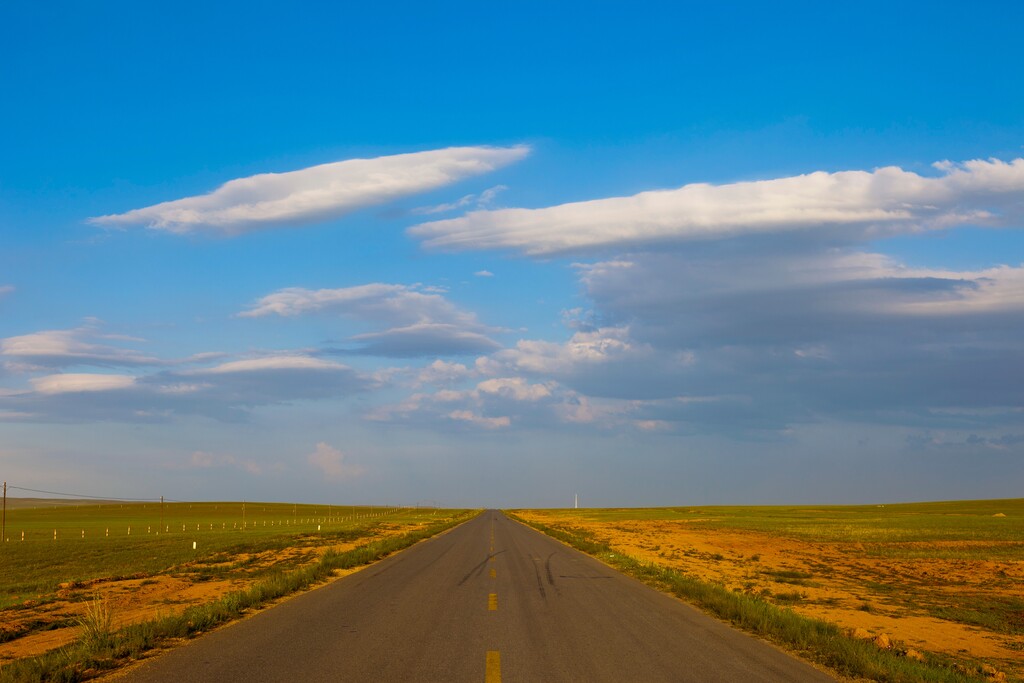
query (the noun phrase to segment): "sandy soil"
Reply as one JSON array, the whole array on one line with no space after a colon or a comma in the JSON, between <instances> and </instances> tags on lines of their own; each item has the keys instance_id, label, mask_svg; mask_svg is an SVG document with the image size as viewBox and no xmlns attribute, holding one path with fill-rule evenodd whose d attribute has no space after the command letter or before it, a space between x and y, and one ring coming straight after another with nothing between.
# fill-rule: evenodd
<instances>
[{"instance_id":1,"label":"sandy soil","mask_svg":"<svg viewBox=\"0 0 1024 683\"><path fill-rule=\"evenodd\" d=\"M86 613L92 599L106 600L112 613L115 627L159 617L180 613L190 606L214 601L226 593L246 586L251 582L241 579L193 583L185 579L163 575L116 581L63 584L53 600L34 605L31 600L24 609L5 613L4 630L19 631L27 627L32 629L31 633L0 645L0 663L38 654L69 644L77 638L82 629L74 622Z\"/></svg>"},{"instance_id":2,"label":"sandy soil","mask_svg":"<svg viewBox=\"0 0 1024 683\"><path fill-rule=\"evenodd\" d=\"M525 519L583 530L627 555L683 571L736 590L757 594L799 613L835 623L862 637L876 638L883 635L900 647L987 663L1014 678L1024 678L1024 645L1021 638L930 616L926 607L942 606L953 595L987 598L1011 597L1024 598L1024 563L1012 561L913 559L877 559L856 544L809 542L755 532L712 530L694 520L598 522L546 513L517 513ZM802 577L787 576L782 572L801 573ZM951 548L962 548L969 543L955 543Z\"/></svg>"},{"instance_id":3,"label":"sandy soil","mask_svg":"<svg viewBox=\"0 0 1024 683\"><path fill-rule=\"evenodd\" d=\"M172 568L161 574L150 576L139 575L130 579L89 581L62 584L50 599L26 602L19 610L4 610L0 631L19 632L28 629L29 633L0 644L0 665L24 657L37 655L70 644L81 634L81 628L77 623L95 598L106 601L112 613L115 628L163 616L178 614L191 606L213 602L229 592L244 589L259 579L259 571L283 562L293 567L312 563L329 550L343 552L374 539L405 533L422 524L401 524L380 525L373 535L354 542L312 547L294 547L260 553L234 555L217 564L204 566L226 568L246 561L245 569L227 572L224 579L197 581L191 575L192 563ZM335 573L339 576L356 570Z\"/></svg>"}]
</instances>

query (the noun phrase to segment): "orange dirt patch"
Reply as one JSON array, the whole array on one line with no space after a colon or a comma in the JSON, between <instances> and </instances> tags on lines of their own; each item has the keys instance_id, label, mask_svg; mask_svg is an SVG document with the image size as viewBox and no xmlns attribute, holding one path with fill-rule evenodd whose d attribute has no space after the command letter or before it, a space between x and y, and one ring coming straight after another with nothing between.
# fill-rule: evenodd
<instances>
[{"instance_id":1,"label":"orange dirt patch","mask_svg":"<svg viewBox=\"0 0 1024 683\"><path fill-rule=\"evenodd\" d=\"M0 663L44 653L52 649L68 645L79 636L81 629L75 622L85 614L92 599L105 600L110 607L115 628L162 616L178 614L190 606L214 601L228 592L245 587L249 582L242 580L207 581L195 584L185 579L169 576L86 583L72 587L64 586L58 590L56 600L5 614L4 630L17 631L32 625L36 626L37 632L0 644ZM44 623L51 630L38 631ZM51 626L65 624L56 628Z\"/></svg>"},{"instance_id":2,"label":"orange dirt patch","mask_svg":"<svg viewBox=\"0 0 1024 683\"><path fill-rule=\"evenodd\" d=\"M1024 598L1024 563L1017 561L918 559L883 559L869 554L861 544L814 542L750 531L711 529L694 520L593 521L579 516L545 512L516 512L524 519L588 533L625 555L672 568L734 590L754 594L805 615L829 621L850 630L863 629L858 635L874 638L883 634L905 648L988 662L1012 676L1024 677L1024 659L1020 637L939 618L927 612L929 607L941 606L950 595L975 595L982 599ZM907 549L963 548L971 543L900 543Z\"/></svg>"}]
</instances>

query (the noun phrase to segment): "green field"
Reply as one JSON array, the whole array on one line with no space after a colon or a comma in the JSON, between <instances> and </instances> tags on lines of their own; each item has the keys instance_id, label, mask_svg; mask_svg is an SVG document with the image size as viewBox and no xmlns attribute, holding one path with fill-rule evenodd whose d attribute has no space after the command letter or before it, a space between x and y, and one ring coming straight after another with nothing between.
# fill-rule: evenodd
<instances>
[{"instance_id":1,"label":"green field","mask_svg":"<svg viewBox=\"0 0 1024 683\"><path fill-rule=\"evenodd\" d=\"M688 521L708 529L743 530L809 541L861 544L869 554L928 557L940 559L996 559L1024 559L1024 498L1015 499L850 506L722 506L562 510L558 513L566 522L573 517L598 522L631 521ZM965 543L970 547L956 547L955 543Z\"/></svg>"},{"instance_id":2,"label":"green field","mask_svg":"<svg viewBox=\"0 0 1024 683\"><path fill-rule=\"evenodd\" d=\"M0 645L22 648L0 667L0 683L87 680L143 656L147 652L202 633L297 591L308 589L343 572L371 563L465 521L477 511L426 508L366 507L265 503L237 502L185 503L136 503L94 502L90 504L21 500L8 508L6 541L0 545ZM101 599L97 583L120 579L139 579L133 585L157 584L169 576L190 586L214 579L230 587L207 603L172 606L179 602L173 598L154 616L117 625L109 595ZM30 637L51 631L71 634L60 647L26 651L20 644Z\"/></svg>"},{"instance_id":3,"label":"green field","mask_svg":"<svg viewBox=\"0 0 1024 683\"><path fill-rule=\"evenodd\" d=\"M453 514L451 510L314 505L250 502L244 504L236 502L182 503L121 503L78 504L50 501L9 502L6 519L6 541L0 547L0 609L30 600L45 600L62 583L155 574L189 563L191 572L202 572L203 565L212 566L233 555L298 546L326 545L374 535L372 530L380 524L426 522ZM277 565L274 570L290 568Z\"/></svg>"}]
</instances>

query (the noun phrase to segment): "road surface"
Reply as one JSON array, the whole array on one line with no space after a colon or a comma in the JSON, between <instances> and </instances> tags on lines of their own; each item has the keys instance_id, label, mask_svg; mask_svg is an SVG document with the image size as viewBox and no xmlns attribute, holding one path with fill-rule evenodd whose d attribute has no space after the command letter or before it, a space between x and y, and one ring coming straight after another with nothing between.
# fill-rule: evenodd
<instances>
[{"instance_id":1,"label":"road surface","mask_svg":"<svg viewBox=\"0 0 1024 683\"><path fill-rule=\"evenodd\" d=\"M140 665L125 677L133 683L304 681L399 683L413 682L536 683L582 682L593 683L716 681L742 682L775 681L832 681L830 677L760 641L731 628L596 561L492 510L444 534L419 544L359 572L202 637Z\"/></svg>"}]
</instances>

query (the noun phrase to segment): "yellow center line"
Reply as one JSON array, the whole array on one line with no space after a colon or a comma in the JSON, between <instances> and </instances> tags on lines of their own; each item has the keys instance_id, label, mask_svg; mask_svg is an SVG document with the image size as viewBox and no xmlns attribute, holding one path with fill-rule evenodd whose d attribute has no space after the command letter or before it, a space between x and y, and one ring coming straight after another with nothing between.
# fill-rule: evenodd
<instances>
[{"instance_id":1,"label":"yellow center line","mask_svg":"<svg viewBox=\"0 0 1024 683\"><path fill-rule=\"evenodd\" d=\"M498 598L496 593L490 593L488 600L488 611L496 611L498 608Z\"/></svg>"},{"instance_id":2,"label":"yellow center line","mask_svg":"<svg viewBox=\"0 0 1024 683\"><path fill-rule=\"evenodd\" d=\"M485 683L501 683L500 659L500 655L499 651L487 651L486 656L486 662Z\"/></svg>"},{"instance_id":3,"label":"yellow center line","mask_svg":"<svg viewBox=\"0 0 1024 683\"><path fill-rule=\"evenodd\" d=\"M490 571L490 576L492 579L496 578L496 570L492 568Z\"/></svg>"}]
</instances>

